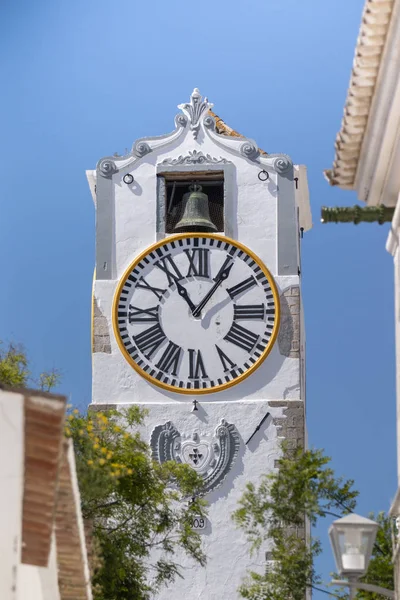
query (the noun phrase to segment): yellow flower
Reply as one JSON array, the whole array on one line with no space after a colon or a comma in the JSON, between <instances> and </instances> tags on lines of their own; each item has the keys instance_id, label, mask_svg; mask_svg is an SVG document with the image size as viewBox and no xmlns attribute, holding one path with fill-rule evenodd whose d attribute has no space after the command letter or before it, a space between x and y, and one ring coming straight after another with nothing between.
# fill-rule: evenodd
<instances>
[{"instance_id":1,"label":"yellow flower","mask_svg":"<svg viewBox=\"0 0 400 600\"><path fill-rule=\"evenodd\" d=\"M113 455L112 451L109 451L106 458L109 459L111 459Z\"/></svg>"},{"instance_id":2,"label":"yellow flower","mask_svg":"<svg viewBox=\"0 0 400 600\"><path fill-rule=\"evenodd\" d=\"M91 423L87 425L87 431L90 432L93 430L93 426Z\"/></svg>"},{"instance_id":3,"label":"yellow flower","mask_svg":"<svg viewBox=\"0 0 400 600\"><path fill-rule=\"evenodd\" d=\"M68 420L72 421L74 418L74 416L73 415L69 415L68 418Z\"/></svg>"},{"instance_id":4,"label":"yellow flower","mask_svg":"<svg viewBox=\"0 0 400 600\"><path fill-rule=\"evenodd\" d=\"M130 438L130 434L129 433L125 433L124 436L125 440L126 439Z\"/></svg>"},{"instance_id":5,"label":"yellow flower","mask_svg":"<svg viewBox=\"0 0 400 600\"><path fill-rule=\"evenodd\" d=\"M121 427L117 426L113 426L115 427L113 428L114 432L119 432L121 431Z\"/></svg>"},{"instance_id":6,"label":"yellow flower","mask_svg":"<svg viewBox=\"0 0 400 600\"><path fill-rule=\"evenodd\" d=\"M116 470L118 471L115 471L115 476L120 476L121 473L120 470Z\"/></svg>"},{"instance_id":7,"label":"yellow flower","mask_svg":"<svg viewBox=\"0 0 400 600\"><path fill-rule=\"evenodd\" d=\"M92 465L93 465L93 460L88 460L87 463L89 466Z\"/></svg>"},{"instance_id":8,"label":"yellow flower","mask_svg":"<svg viewBox=\"0 0 400 600\"><path fill-rule=\"evenodd\" d=\"M127 469L127 473L128 475L132 475L133 474L133 470L131 469Z\"/></svg>"},{"instance_id":9,"label":"yellow flower","mask_svg":"<svg viewBox=\"0 0 400 600\"><path fill-rule=\"evenodd\" d=\"M78 409L74 409L73 412L75 414L79 414L79 410Z\"/></svg>"},{"instance_id":10,"label":"yellow flower","mask_svg":"<svg viewBox=\"0 0 400 600\"><path fill-rule=\"evenodd\" d=\"M101 453L103 454L107 454L108 450L106 447L102 447L101 449Z\"/></svg>"},{"instance_id":11,"label":"yellow flower","mask_svg":"<svg viewBox=\"0 0 400 600\"><path fill-rule=\"evenodd\" d=\"M102 465L104 465L106 461L105 460L104 458L100 458L99 460L99 464Z\"/></svg>"},{"instance_id":12,"label":"yellow flower","mask_svg":"<svg viewBox=\"0 0 400 600\"><path fill-rule=\"evenodd\" d=\"M84 430L82 429L79 430L79 435L82 436L84 435Z\"/></svg>"},{"instance_id":13,"label":"yellow flower","mask_svg":"<svg viewBox=\"0 0 400 600\"><path fill-rule=\"evenodd\" d=\"M71 435L71 431L70 428L66 427L65 430L66 435Z\"/></svg>"},{"instance_id":14,"label":"yellow flower","mask_svg":"<svg viewBox=\"0 0 400 600\"><path fill-rule=\"evenodd\" d=\"M95 443L93 446L93 450L94 448L95 450L99 448L99 444Z\"/></svg>"}]
</instances>

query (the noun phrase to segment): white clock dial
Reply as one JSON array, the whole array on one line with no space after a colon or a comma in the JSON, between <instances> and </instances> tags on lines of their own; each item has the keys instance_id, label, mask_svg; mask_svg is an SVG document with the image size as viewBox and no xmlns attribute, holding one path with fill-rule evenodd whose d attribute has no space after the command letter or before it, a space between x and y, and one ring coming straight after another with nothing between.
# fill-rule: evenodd
<instances>
[{"instance_id":1,"label":"white clock dial","mask_svg":"<svg viewBox=\"0 0 400 600\"><path fill-rule=\"evenodd\" d=\"M201 234L183 234L174 236L152 246L129 267L119 284L114 303L114 328L120 348L131 365L145 377L157 385L177 392L194 394L218 391L239 382L256 368L268 354L275 340L279 323L279 301L275 284L269 272L257 257L242 245L224 236Z\"/></svg>"}]
</instances>

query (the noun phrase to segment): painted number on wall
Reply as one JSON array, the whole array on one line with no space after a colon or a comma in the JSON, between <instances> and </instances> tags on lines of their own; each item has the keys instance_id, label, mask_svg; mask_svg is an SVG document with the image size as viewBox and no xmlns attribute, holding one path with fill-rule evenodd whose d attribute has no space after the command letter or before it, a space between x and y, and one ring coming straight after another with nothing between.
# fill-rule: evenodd
<instances>
[{"instance_id":1,"label":"painted number on wall","mask_svg":"<svg viewBox=\"0 0 400 600\"><path fill-rule=\"evenodd\" d=\"M191 525L192 529L197 530L201 530L205 528L206 526L206 519L202 517L194 517L192 520Z\"/></svg>"}]
</instances>

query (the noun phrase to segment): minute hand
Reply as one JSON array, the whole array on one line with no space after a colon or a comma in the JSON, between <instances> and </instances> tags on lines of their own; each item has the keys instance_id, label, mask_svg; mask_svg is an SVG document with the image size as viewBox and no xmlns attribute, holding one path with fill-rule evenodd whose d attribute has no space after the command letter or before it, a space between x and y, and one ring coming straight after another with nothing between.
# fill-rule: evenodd
<instances>
[{"instance_id":1,"label":"minute hand","mask_svg":"<svg viewBox=\"0 0 400 600\"><path fill-rule=\"evenodd\" d=\"M203 299L196 307L192 312L194 317L198 317L201 313L202 310L207 303L224 280L226 280L229 275L231 268L232 270L233 263L232 263L220 271L216 277L214 286L208 292Z\"/></svg>"}]
</instances>

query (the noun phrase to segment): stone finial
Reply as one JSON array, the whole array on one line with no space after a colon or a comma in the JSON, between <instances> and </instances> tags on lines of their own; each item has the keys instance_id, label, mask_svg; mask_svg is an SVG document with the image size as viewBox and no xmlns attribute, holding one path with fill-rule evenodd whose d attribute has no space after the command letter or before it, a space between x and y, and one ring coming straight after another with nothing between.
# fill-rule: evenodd
<instances>
[{"instance_id":1,"label":"stone finial","mask_svg":"<svg viewBox=\"0 0 400 600\"><path fill-rule=\"evenodd\" d=\"M208 102L207 97L202 98L198 88L194 88L190 98L190 102L178 105L178 108L182 110L188 119L194 139L197 139L201 121L207 114L209 109L213 107L213 104Z\"/></svg>"}]
</instances>

